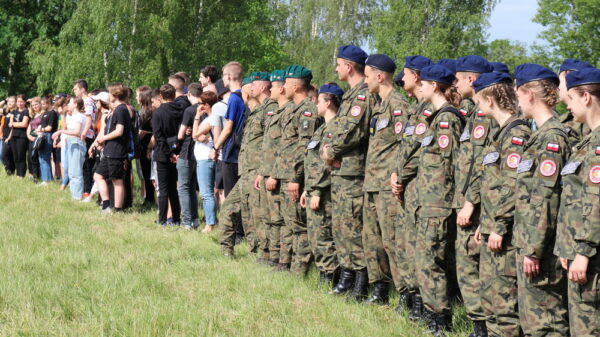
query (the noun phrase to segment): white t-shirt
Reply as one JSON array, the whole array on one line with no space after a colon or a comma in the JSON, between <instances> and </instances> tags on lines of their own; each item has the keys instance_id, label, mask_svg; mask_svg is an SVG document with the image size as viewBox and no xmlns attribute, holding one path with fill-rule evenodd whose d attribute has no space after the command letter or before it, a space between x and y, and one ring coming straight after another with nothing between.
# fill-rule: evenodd
<instances>
[{"instance_id":1,"label":"white t-shirt","mask_svg":"<svg viewBox=\"0 0 600 337\"><path fill-rule=\"evenodd\" d=\"M93 99L91 97L87 97L89 98L84 99L84 103L85 115L91 117L91 126L88 130L86 136L88 138L92 139L96 136L95 135L93 127L95 123L96 117L96 112L97 108L95 103Z\"/></svg>"},{"instance_id":2,"label":"white t-shirt","mask_svg":"<svg viewBox=\"0 0 600 337\"><path fill-rule=\"evenodd\" d=\"M76 115L67 115L66 122L67 120L67 130L75 130L80 127L79 128L79 132L78 135L79 137L82 133L86 121L86 117L84 114L80 113ZM79 127L80 126L78 124L82 125Z\"/></svg>"},{"instance_id":3,"label":"white t-shirt","mask_svg":"<svg viewBox=\"0 0 600 337\"><path fill-rule=\"evenodd\" d=\"M209 156L212 149L213 150L214 142L209 132L206 136L208 137L208 142L200 142L196 141L194 148L194 155L197 161L202 160L209 160ZM206 125L210 123L210 116L204 119L200 124L200 126Z\"/></svg>"}]
</instances>

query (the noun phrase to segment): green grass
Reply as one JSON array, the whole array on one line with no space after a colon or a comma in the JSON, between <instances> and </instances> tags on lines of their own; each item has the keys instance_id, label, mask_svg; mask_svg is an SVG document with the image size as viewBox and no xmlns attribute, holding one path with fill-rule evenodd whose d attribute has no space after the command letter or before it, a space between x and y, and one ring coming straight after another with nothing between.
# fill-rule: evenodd
<instances>
[{"instance_id":1,"label":"green grass","mask_svg":"<svg viewBox=\"0 0 600 337\"><path fill-rule=\"evenodd\" d=\"M2 171L0 179L0 336L427 336L423 329L395 313L392 307L380 307L351 304L327 294L327 289L318 285L314 270L305 278L274 272L255 263L253 256L247 254L245 245L235 248L239 256L235 261L221 258L216 233L207 234L161 228L153 224L155 211L101 216L95 204L71 202L68 191L58 192L58 185L37 187L29 181L6 176ZM458 307L455 314L456 332L451 336L466 336L468 328L463 309Z\"/></svg>"}]
</instances>

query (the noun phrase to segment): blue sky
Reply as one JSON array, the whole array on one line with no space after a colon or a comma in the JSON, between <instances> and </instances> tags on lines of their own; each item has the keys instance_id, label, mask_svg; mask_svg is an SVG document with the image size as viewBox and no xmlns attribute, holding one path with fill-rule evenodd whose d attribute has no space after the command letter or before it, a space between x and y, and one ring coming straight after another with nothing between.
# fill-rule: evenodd
<instances>
[{"instance_id":1,"label":"blue sky","mask_svg":"<svg viewBox=\"0 0 600 337\"><path fill-rule=\"evenodd\" d=\"M537 35L543 30L543 26L531 21L536 13L538 5L536 0L500 0L492 12L490 19L490 27L488 31L488 41L492 41L496 39L507 39L520 41L530 45L534 42L542 45L544 41L537 38Z\"/></svg>"}]
</instances>

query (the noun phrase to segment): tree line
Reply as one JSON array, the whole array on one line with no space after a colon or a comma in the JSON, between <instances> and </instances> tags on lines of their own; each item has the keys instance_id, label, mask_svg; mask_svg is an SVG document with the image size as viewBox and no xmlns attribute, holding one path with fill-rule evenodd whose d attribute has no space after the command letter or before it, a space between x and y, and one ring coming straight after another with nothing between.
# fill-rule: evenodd
<instances>
[{"instance_id":1,"label":"tree line","mask_svg":"<svg viewBox=\"0 0 600 337\"><path fill-rule=\"evenodd\" d=\"M397 59L407 55L422 54L434 59L476 54L508 64L511 69L522 62L534 62L555 67L566 57L575 57L600 65L600 2L593 0L538 0L539 8L534 20L546 27L540 36L546 44L528 46L518 41L504 40L486 41L489 16L499 0L350 0L327 1L307 0L92 0L0 0L0 98L9 94L24 93L29 95L69 91L74 78L86 78L92 87L103 87L112 82L121 81L132 87L144 84L158 86L168 75L177 71L186 71L195 78L201 66L211 64L219 66L230 60L240 61L250 71L278 69L293 63L304 65L313 70L316 83L334 80L333 66L337 46L351 43L366 47L373 52L385 53Z\"/></svg>"}]
</instances>

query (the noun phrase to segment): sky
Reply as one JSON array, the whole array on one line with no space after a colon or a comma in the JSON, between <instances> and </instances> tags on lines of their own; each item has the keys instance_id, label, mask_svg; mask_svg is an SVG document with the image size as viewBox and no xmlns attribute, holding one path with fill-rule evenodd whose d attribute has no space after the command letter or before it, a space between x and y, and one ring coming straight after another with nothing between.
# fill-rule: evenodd
<instances>
[{"instance_id":1,"label":"sky","mask_svg":"<svg viewBox=\"0 0 600 337\"><path fill-rule=\"evenodd\" d=\"M544 41L537 38L537 35L543 30L543 26L533 22L532 20L536 13L538 5L536 0L500 0L492 12L490 19L490 27L488 31L488 41L492 41L496 39L507 39L520 41L530 45L535 42L543 45Z\"/></svg>"}]
</instances>

